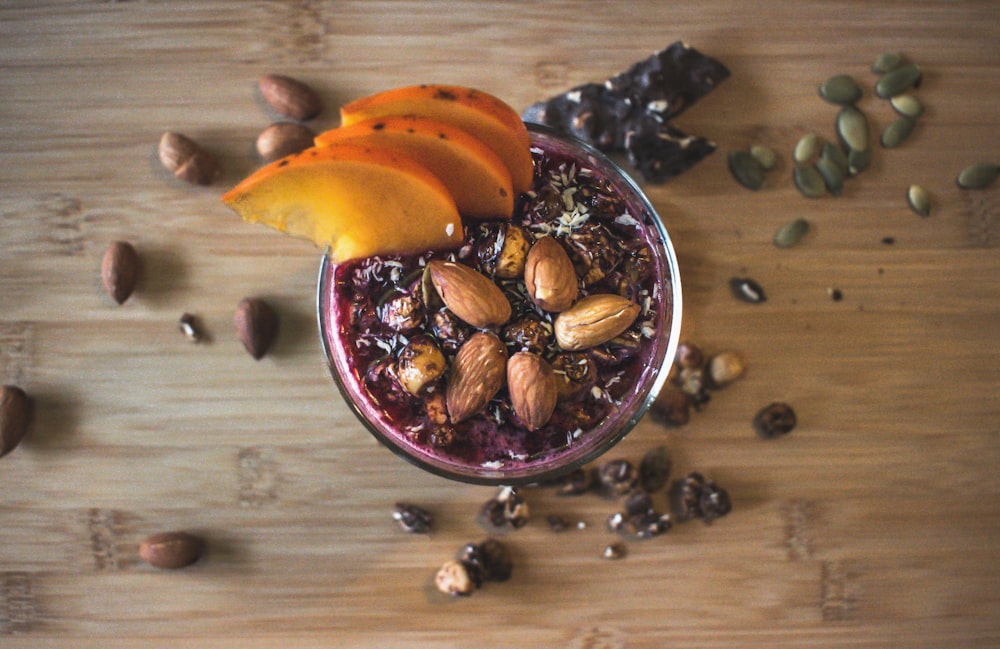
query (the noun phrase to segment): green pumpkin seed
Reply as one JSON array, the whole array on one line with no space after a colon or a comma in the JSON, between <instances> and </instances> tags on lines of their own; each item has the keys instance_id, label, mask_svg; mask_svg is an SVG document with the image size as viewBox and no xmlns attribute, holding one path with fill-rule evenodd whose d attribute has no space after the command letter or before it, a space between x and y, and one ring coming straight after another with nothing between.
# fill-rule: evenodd
<instances>
[{"instance_id":1,"label":"green pumpkin seed","mask_svg":"<svg viewBox=\"0 0 1000 649\"><path fill-rule=\"evenodd\" d=\"M875 89L877 96L884 99L888 99L903 93L912 87L917 87L921 81L922 73L919 67L915 64L905 64L886 73L876 82Z\"/></svg>"},{"instance_id":2,"label":"green pumpkin seed","mask_svg":"<svg viewBox=\"0 0 1000 649\"><path fill-rule=\"evenodd\" d=\"M863 151L869 149L869 127L865 114L853 106L846 106L839 111L836 120L836 131L839 137L850 150Z\"/></svg>"},{"instance_id":3,"label":"green pumpkin seed","mask_svg":"<svg viewBox=\"0 0 1000 649\"><path fill-rule=\"evenodd\" d=\"M915 184L910 186L907 192L907 201L911 209L917 214L923 217L930 216L930 198L926 191L921 187Z\"/></svg>"},{"instance_id":4,"label":"green pumpkin seed","mask_svg":"<svg viewBox=\"0 0 1000 649\"><path fill-rule=\"evenodd\" d=\"M742 185L752 190L757 190L761 188L763 184L765 171L760 162L747 151L732 151L728 157L728 165L731 172L735 179Z\"/></svg>"},{"instance_id":5,"label":"green pumpkin seed","mask_svg":"<svg viewBox=\"0 0 1000 649\"><path fill-rule=\"evenodd\" d=\"M902 57L899 53L891 52L884 53L877 57L872 66L871 70L876 73L883 74L888 72L898 67L902 62Z\"/></svg>"},{"instance_id":6,"label":"green pumpkin seed","mask_svg":"<svg viewBox=\"0 0 1000 649\"><path fill-rule=\"evenodd\" d=\"M825 195L827 190L825 180L815 166L799 166L794 169L793 174L793 179L796 186L805 197L812 198L819 198Z\"/></svg>"},{"instance_id":7,"label":"green pumpkin seed","mask_svg":"<svg viewBox=\"0 0 1000 649\"><path fill-rule=\"evenodd\" d=\"M795 147L793 154L794 161L798 164L805 164L810 162L818 155L822 141L815 133L808 133L800 138Z\"/></svg>"},{"instance_id":8,"label":"green pumpkin seed","mask_svg":"<svg viewBox=\"0 0 1000 649\"><path fill-rule=\"evenodd\" d=\"M907 117L916 118L920 116L923 112L924 108L922 104L917 97L911 94L905 93L891 98L890 103L893 109L899 114Z\"/></svg>"},{"instance_id":9,"label":"green pumpkin seed","mask_svg":"<svg viewBox=\"0 0 1000 649\"><path fill-rule=\"evenodd\" d=\"M815 166L823 179L827 190L832 194L836 196L841 194L843 189L843 183L845 175L845 171L829 158L822 157L816 162Z\"/></svg>"},{"instance_id":10,"label":"green pumpkin seed","mask_svg":"<svg viewBox=\"0 0 1000 649\"><path fill-rule=\"evenodd\" d=\"M830 103L839 104L852 104L862 97L862 91L860 87L850 75L840 74L829 78L820 85L819 89L819 93L822 98Z\"/></svg>"},{"instance_id":11,"label":"green pumpkin seed","mask_svg":"<svg viewBox=\"0 0 1000 649\"><path fill-rule=\"evenodd\" d=\"M988 163L975 163L961 171L957 177L956 181L959 187L963 189L984 189L993 183L1000 174L1000 165Z\"/></svg>"},{"instance_id":12,"label":"green pumpkin seed","mask_svg":"<svg viewBox=\"0 0 1000 649\"><path fill-rule=\"evenodd\" d=\"M853 176L868 168L870 164L872 154L870 148L861 151L853 150L849 151L847 156L848 166L848 175Z\"/></svg>"},{"instance_id":13,"label":"green pumpkin seed","mask_svg":"<svg viewBox=\"0 0 1000 649\"><path fill-rule=\"evenodd\" d=\"M750 148L750 153L760 164L767 171L772 170L775 166L777 161L775 152L771 148L761 145L752 145Z\"/></svg>"},{"instance_id":14,"label":"green pumpkin seed","mask_svg":"<svg viewBox=\"0 0 1000 649\"><path fill-rule=\"evenodd\" d=\"M825 159L834 164L840 169L842 173L846 175L848 167L848 161L845 153L840 147L833 143L828 142L823 145L820 157L820 159Z\"/></svg>"},{"instance_id":15,"label":"green pumpkin seed","mask_svg":"<svg viewBox=\"0 0 1000 649\"><path fill-rule=\"evenodd\" d=\"M893 148L899 145L909 137L916 123L914 118L903 116L892 122L885 127L881 136L881 143L884 148Z\"/></svg>"},{"instance_id":16,"label":"green pumpkin seed","mask_svg":"<svg viewBox=\"0 0 1000 649\"><path fill-rule=\"evenodd\" d=\"M789 222L779 228L774 237L774 245L781 248L788 248L793 246L799 242L808 232L810 228L809 222L804 219L800 218Z\"/></svg>"}]
</instances>

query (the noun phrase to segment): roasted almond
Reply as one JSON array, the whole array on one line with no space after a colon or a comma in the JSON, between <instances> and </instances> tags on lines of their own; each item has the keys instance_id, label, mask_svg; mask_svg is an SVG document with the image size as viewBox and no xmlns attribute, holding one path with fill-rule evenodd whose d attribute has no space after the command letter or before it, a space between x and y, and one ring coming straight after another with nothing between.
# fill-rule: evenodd
<instances>
[{"instance_id":1,"label":"roasted almond","mask_svg":"<svg viewBox=\"0 0 1000 649\"><path fill-rule=\"evenodd\" d=\"M184 135L167 131L161 137L158 149L159 158L162 164L178 178L192 184L209 185L217 176L218 168L213 158L207 153L193 140Z\"/></svg>"},{"instance_id":2,"label":"roasted almond","mask_svg":"<svg viewBox=\"0 0 1000 649\"><path fill-rule=\"evenodd\" d=\"M270 125L259 134L256 143L256 148L263 161L270 162L302 151L313 146L315 134L311 129L301 124L286 122L278 122Z\"/></svg>"},{"instance_id":3,"label":"roasted almond","mask_svg":"<svg viewBox=\"0 0 1000 649\"><path fill-rule=\"evenodd\" d=\"M578 282L574 266L564 248L552 236L546 236L539 239L533 244L528 252L524 273L527 292L531 298L541 309L552 312L560 312L569 308L578 296Z\"/></svg>"},{"instance_id":4,"label":"roasted almond","mask_svg":"<svg viewBox=\"0 0 1000 649\"><path fill-rule=\"evenodd\" d=\"M622 296L611 294L596 294L581 299L569 309L559 314L554 323L554 330L557 342L563 349L572 351L592 348L614 338L629 328L640 313L640 306Z\"/></svg>"},{"instance_id":5,"label":"roasted almond","mask_svg":"<svg viewBox=\"0 0 1000 649\"><path fill-rule=\"evenodd\" d=\"M27 432L31 411L31 401L21 388L11 385L0 386L0 458L12 451L22 440Z\"/></svg>"},{"instance_id":6,"label":"roasted almond","mask_svg":"<svg viewBox=\"0 0 1000 649\"><path fill-rule=\"evenodd\" d=\"M457 317L473 327L482 328L490 328L502 325L510 319L512 312L511 305L502 291L492 280L468 266L451 261L431 260L426 267L434 288L444 304Z\"/></svg>"},{"instance_id":7,"label":"roasted almond","mask_svg":"<svg viewBox=\"0 0 1000 649\"><path fill-rule=\"evenodd\" d=\"M179 569L192 564L200 558L205 548L205 543L202 538L182 531L156 533L148 537L140 543L138 552L141 559L150 565L163 569Z\"/></svg>"},{"instance_id":8,"label":"roasted almond","mask_svg":"<svg viewBox=\"0 0 1000 649\"><path fill-rule=\"evenodd\" d=\"M507 355L506 345L492 332L476 332L459 349L451 366L446 393L447 407L452 423L458 423L481 411L500 389L504 383Z\"/></svg>"},{"instance_id":9,"label":"roasted almond","mask_svg":"<svg viewBox=\"0 0 1000 649\"><path fill-rule=\"evenodd\" d=\"M265 74L259 80L259 89L264 99L280 113L293 119L303 121L315 117L323 108L322 101L312 88L300 81L284 75L274 74Z\"/></svg>"},{"instance_id":10,"label":"roasted almond","mask_svg":"<svg viewBox=\"0 0 1000 649\"><path fill-rule=\"evenodd\" d=\"M278 331L279 321L277 314L266 302L258 298L245 298L239 304L234 316L234 324L241 342L253 358L259 360L267 352L274 340Z\"/></svg>"},{"instance_id":11,"label":"roasted almond","mask_svg":"<svg viewBox=\"0 0 1000 649\"><path fill-rule=\"evenodd\" d=\"M507 364L507 383L512 407L518 418L529 430L537 430L547 423L555 410L558 394L558 386L556 376L550 364L540 356L532 352L519 352L510 357Z\"/></svg>"},{"instance_id":12,"label":"roasted almond","mask_svg":"<svg viewBox=\"0 0 1000 649\"><path fill-rule=\"evenodd\" d=\"M134 290L138 275L139 258L135 249L130 243L123 241L117 241L110 244L106 250L102 260L101 271L102 283L107 293L119 304L124 303Z\"/></svg>"}]
</instances>

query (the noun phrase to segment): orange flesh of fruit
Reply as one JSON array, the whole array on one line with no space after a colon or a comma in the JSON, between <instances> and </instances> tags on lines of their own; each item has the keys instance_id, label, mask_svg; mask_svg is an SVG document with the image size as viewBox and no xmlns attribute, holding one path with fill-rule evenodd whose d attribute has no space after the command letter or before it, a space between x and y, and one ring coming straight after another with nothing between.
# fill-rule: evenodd
<instances>
[{"instance_id":1,"label":"orange flesh of fruit","mask_svg":"<svg viewBox=\"0 0 1000 649\"><path fill-rule=\"evenodd\" d=\"M513 188L509 170L493 150L477 138L451 124L424 117L409 115L374 118L326 131L316 137L315 142L318 147L341 143L363 144L392 151L419 162L440 179L451 193L462 216L477 219L510 219L513 212Z\"/></svg>"}]
</instances>

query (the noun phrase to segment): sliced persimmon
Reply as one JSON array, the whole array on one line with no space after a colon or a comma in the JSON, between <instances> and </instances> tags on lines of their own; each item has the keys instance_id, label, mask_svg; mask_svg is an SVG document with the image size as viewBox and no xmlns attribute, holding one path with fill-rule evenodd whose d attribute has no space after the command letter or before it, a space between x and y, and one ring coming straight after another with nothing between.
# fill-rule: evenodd
<instances>
[{"instance_id":1,"label":"sliced persimmon","mask_svg":"<svg viewBox=\"0 0 1000 649\"><path fill-rule=\"evenodd\" d=\"M315 145L320 146L341 143L363 144L392 151L413 159L423 165L441 180L451 193L461 216L477 219L509 219L513 213L513 189L509 171L506 166L493 150L476 137L448 123L424 117L409 115L374 118L323 132L315 138Z\"/></svg>"},{"instance_id":2,"label":"sliced persimmon","mask_svg":"<svg viewBox=\"0 0 1000 649\"><path fill-rule=\"evenodd\" d=\"M221 199L247 221L263 223L280 231L312 240L321 248L329 245L331 261L338 262L364 257L456 248L463 240L462 222L451 194L439 179L419 163L389 151L370 146L344 143L320 148L314 147L263 166L224 195Z\"/></svg>"},{"instance_id":3,"label":"sliced persimmon","mask_svg":"<svg viewBox=\"0 0 1000 649\"><path fill-rule=\"evenodd\" d=\"M526 192L530 187L533 175L533 164L530 152L530 137L520 116L507 104L498 98L482 91L466 87L434 84L426 84L389 90L350 102L341 108L341 123L346 126L370 119L390 116L419 115L452 124L478 138L492 148L508 167L515 193Z\"/></svg>"}]
</instances>

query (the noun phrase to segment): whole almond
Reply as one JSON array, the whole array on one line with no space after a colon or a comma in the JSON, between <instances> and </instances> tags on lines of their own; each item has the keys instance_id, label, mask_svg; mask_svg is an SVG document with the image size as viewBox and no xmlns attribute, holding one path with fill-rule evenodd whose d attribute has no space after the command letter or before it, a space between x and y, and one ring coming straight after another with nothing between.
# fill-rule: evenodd
<instances>
[{"instance_id":1,"label":"whole almond","mask_svg":"<svg viewBox=\"0 0 1000 649\"><path fill-rule=\"evenodd\" d=\"M453 312L459 319L476 328L488 328L497 327L505 323L510 319L512 312L511 306L503 292L492 280L468 266L450 261L433 260L428 262L427 269L432 283L437 293L447 308Z\"/></svg>"},{"instance_id":2,"label":"whole almond","mask_svg":"<svg viewBox=\"0 0 1000 649\"><path fill-rule=\"evenodd\" d=\"M531 298L541 309L552 312L560 312L569 308L578 296L578 282L574 266L564 248L552 236L546 236L539 239L533 244L528 252L524 273L526 288Z\"/></svg>"},{"instance_id":3,"label":"whole almond","mask_svg":"<svg viewBox=\"0 0 1000 649\"><path fill-rule=\"evenodd\" d=\"M134 291L138 275L139 259L136 250L130 243L123 241L117 241L110 244L106 250L102 260L101 271L102 283L107 293L119 304L123 304Z\"/></svg>"},{"instance_id":4,"label":"whole almond","mask_svg":"<svg viewBox=\"0 0 1000 649\"><path fill-rule=\"evenodd\" d=\"M558 394L558 386L556 377L551 365L540 356L532 352L519 352L511 356L507 364L507 381L511 404L516 415L529 430L537 430L547 423L555 410Z\"/></svg>"},{"instance_id":5,"label":"whole almond","mask_svg":"<svg viewBox=\"0 0 1000 649\"><path fill-rule=\"evenodd\" d=\"M156 533L148 537L140 543L138 552L141 559L152 566L163 569L179 569L192 564L200 558L206 545L202 538L182 531Z\"/></svg>"},{"instance_id":6,"label":"whole almond","mask_svg":"<svg viewBox=\"0 0 1000 649\"><path fill-rule=\"evenodd\" d=\"M278 331L279 319L276 312L264 301L258 298L245 298L239 304L233 319L239 338L250 355L257 360L263 357L269 349L275 338Z\"/></svg>"},{"instance_id":7,"label":"whole almond","mask_svg":"<svg viewBox=\"0 0 1000 649\"><path fill-rule=\"evenodd\" d=\"M265 74L259 80L259 88L263 98L280 113L295 120L304 121L312 118L319 114L323 108L321 99L309 86L300 81L284 75L274 74Z\"/></svg>"},{"instance_id":8,"label":"whole almond","mask_svg":"<svg viewBox=\"0 0 1000 649\"><path fill-rule=\"evenodd\" d=\"M29 398L21 388L11 385L0 386L0 458L12 451L23 439L27 431L31 413L31 403Z\"/></svg>"},{"instance_id":9,"label":"whole almond","mask_svg":"<svg viewBox=\"0 0 1000 649\"><path fill-rule=\"evenodd\" d=\"M446 393L447 407L452 423L458 423L481 411L502 387L505 376L505 367L508 355L505 344L492 332L476 332L459 349L451 366Z\"/></svg>"},{"instance_id":10,"label":"whole almond","mask_svg":"<svg viewBox=\"0 0 1000 649\"><path fill-rule=\"evenodd\" d=\"M312 146L314 142L315 134L311 129L301 124L285 122L273 123L260 133L256 141L256 149L264 161L269 162L300 152Z\"/></svg>"},{"instance_id":11,"label":"whole almond","mask_svg":"<svg viewBox=\"0 0 1000 649\"><path fill-rule=\"evenodd\" d=\"M209 185L217 176L218 168L213 158L208 154L193 140L184 135L167 131L161 137L158 149L159 158L162 164L178 178L192 184Z\"/></svg>"},{"instance_id":12,"label":"whole almond","mask_svg":"<svg viewBox=\"0 0 1000 649\"><path fill-rule=\"evenodd\" d=\"M613 294L596 294L581 299L569 309L559 314L554 323L554 330L557 342L563 349L573 351L587 349L611 340L629 328L638 316L641 307L625 297Z\"/></svg>"}]
</instances>

